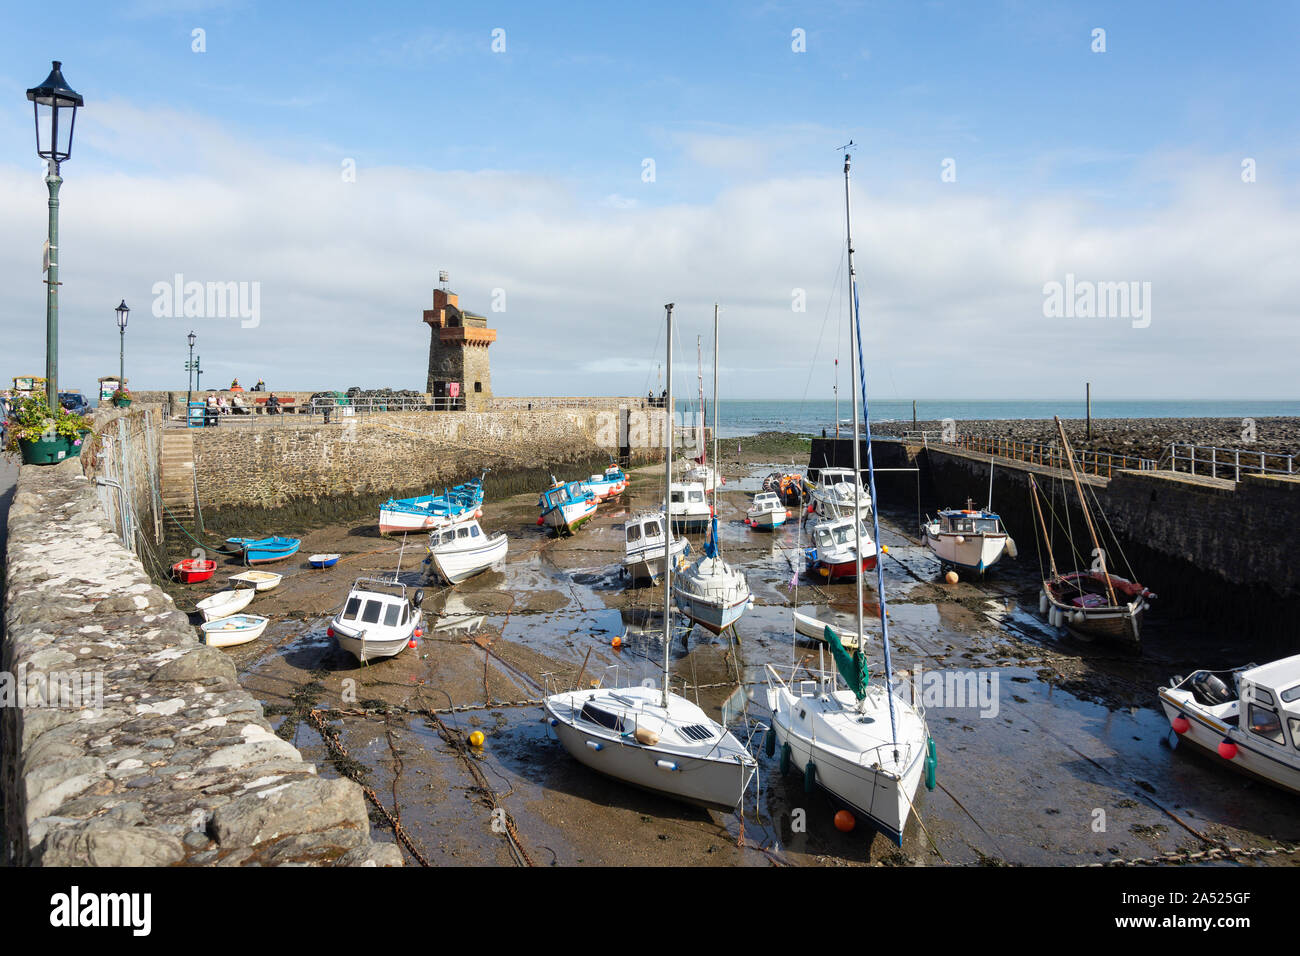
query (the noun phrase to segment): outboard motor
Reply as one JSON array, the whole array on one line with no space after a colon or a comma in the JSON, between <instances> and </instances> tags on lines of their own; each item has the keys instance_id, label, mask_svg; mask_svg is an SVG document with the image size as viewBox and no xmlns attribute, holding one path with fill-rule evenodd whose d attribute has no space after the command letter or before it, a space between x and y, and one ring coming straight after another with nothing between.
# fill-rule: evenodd
<instances>
[{"instance_id":1,"label":"outboard motor","mask_svg":"<svg viewBox=\"0 0 1300 956\"><path fill-rule=\"evenodd\" d=\"M412 599L412 603L413 607L417 608L421 607L424 597L424 589L418 589L415 593Z\"/></svg>"},{"instance_id":2,"label":"outboard motor","mask_svg":"<svg viewBox=\"0 0 1300 956\"><path fill-rule=\"evenodd\" d=\"M1220 678L1207 671L1201 671L1191 677L1192 688L1203 700L1212 705L1217 705L1231 702L1235 698Z\"/></svg>"}]
</instances>

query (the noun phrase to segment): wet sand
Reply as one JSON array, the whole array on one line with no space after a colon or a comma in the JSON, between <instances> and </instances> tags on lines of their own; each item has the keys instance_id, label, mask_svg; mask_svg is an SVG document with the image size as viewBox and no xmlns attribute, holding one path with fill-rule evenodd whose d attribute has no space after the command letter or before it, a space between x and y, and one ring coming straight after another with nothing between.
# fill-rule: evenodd
<instances>
[{"instance_id":1,"label":"wet sand","mask_svg":"<svg viewBox=\"0 0 1300 956\"><path fill-rule=\"evenodd\" d=\"M262 640L231 650L245 686L264 701L280 732L327 772L358 775L399 822L410 843L431 864L858 865L1079 865L1224 846L1258 848L1300 840L1293 798L1167 743L1168 724L1155 708L1155 686L1197 666L1236 664L1226 640L1150 614L1142 659L1056 636L1037 615L1038 569L1031 544L985 580L943 584L938 564L914 538L915 501L881 513L895 669L904 675L958 669L997 678L996 713L982 716L976 708L930 707L927 717L939 753L937 790L921 791L901 849L861 826L845 835L831 824L836 807L826 793L804 793L802 773L785 776L753 737L761 773L738 815L689 808L605 779L570 758L544 723L538 701L549 687L605 676L637 680L658 675L662 643L640 629L662 604L661 589L628 589L620 575L623 518L659 499L662 471L650 466L634 472L631 489L570 538L559 539L536 525L535 494L485 504L483 526L511 536L506 565L452 589L425 583L426 631L418 647L364 668L334 646L325 629L355 576L394 571L401 541L380 538L373 524L354 522L307 533L300 555L333 550L346 555L336 568L316 571L297 558L277 568L287 579L247 609L273 618ZM757 604L738 622L739 646L698 629L673 647L674 689L696 697L714 717L740 681L758 691L766 662L817 661L817 649L791 641L792 566L800 566L798 521L773 533L752 531L742 523L748 496L784 456L726 452L719 512L724 553L746 570ZM854 582L822 583L799 577L799 609L848 626L854 609ZM401 560L403 582L421 584L424 541L411 537ZM327 748L308 715L313 707L324 711L351 759ZM876 612L874 575L864 591L868 615ZM463 743L474 729L487 737L480 751ZM218 571L212 590L238 569L232 562ZM380 831L389 824L376 810L371 816ZM1290 862L1293 857L1260 857L1258 862Z\"/></svg>"}]
</instances>

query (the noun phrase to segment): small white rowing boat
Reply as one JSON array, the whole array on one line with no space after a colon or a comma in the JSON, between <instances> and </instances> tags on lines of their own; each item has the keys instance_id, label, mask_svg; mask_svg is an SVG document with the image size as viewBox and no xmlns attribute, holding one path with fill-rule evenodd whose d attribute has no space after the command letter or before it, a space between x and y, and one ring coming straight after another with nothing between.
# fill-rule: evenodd
<instances>
[{"instance_id":1,"label":"small white rowing boat","mask_svg":"<svg viewBox=\"0 0 1300 956\"><path fill-rule=\"evenodd\" d=\"M256 588L237 588L220 591L198 602L196 606L201 613L205 622L209 622L234 615L243 610L251 601L256 592Z\"/></svg>"},{"instance_id":2,"label":"small white rowing boat","mask_svg":"<svg viewBox=\"0 0 1300 956\"><path fill-rule=\"evenodd\" d=\"M229 579L233 582L241 582L251 584L258 591L266 591L275 588L281 581L283 576L279 573L257 570L249 570L233 576Z\"/></svg>"},{"instance_id":3,"label":"small white rowing boat","mask_svg":"<svg viewBox=\"0 0 1300 956\"><path fill-rule=\"evenodd\" d=\"M201 627L207 644L214 647L226 647L247 643L261 636L270 620L266 617L248 614L239 614L204 623Z\"/></svg>"},{"instance_id":4,"label":"small white rowing boat","mask_svg":"<svg viewBox=\"0 0 1300 956\"><path fill-rule=\"evenodd\" d=\"M813 641L820 643L825 643L825 630L827 623L816 618L796 611L794 614L795 626L797 633ZM860 634L843 631L839 626L831 625L840 637L841 644L850 650L854 650L861 644L866 645Z\"/></svg>"}]
</instances>

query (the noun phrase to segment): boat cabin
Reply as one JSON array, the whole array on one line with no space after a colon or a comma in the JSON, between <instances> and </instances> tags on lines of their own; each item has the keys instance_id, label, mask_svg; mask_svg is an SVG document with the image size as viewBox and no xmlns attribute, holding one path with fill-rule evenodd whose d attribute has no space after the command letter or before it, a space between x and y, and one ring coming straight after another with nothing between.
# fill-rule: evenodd
<instances>
[{"instance_id":1,"label":"boat cabin","mask_svg":"<svg viewBox=\"0 0 1300 956\"><path fill-rule=\"evenodd\" d=\"M1300 656L1294 656L1243 671L1239 678L1241 726L1253 736L1265 741L1300 752Z\"/></svg>"},{"instance_id":2,"label":"boat cabin","mask_svg":"<svg viewBox=\"0 0 1300 956\"><path fill-rule=\"evenodd\" d=\"M698 482L688 482L686 483L673 483L670 494L670 500L673 505L692 504L703 504L705 500L705 492L703 484Z\"/></svg>"},{"instance_id":3,"label":"boat cabin","mask_svg":"<svg viewBox=\"0 0 1300 956\"><path fill-rule=\"evenodd\" d=\"M664 535L662 512L635 516L627 521L625 528L626 538L626 543L629 548L635 548L649 541L657 542L661 541Z\"/></svg>"},{"instance_id":4,"label":"boat cabin","mask_svg":"<svg viewBox=\"0 0 1300 956\"><path fill-rule=\"evenodd\" d=\"M541 494L538 504L543 511L548 511L555 507L559 507L571 502L591 497L591 493L581 488L578 482L558 483Z\"/></svg>"},{"instance_id":5,"label":"boat cabin","mask_svg":"<svg viewBox=\"0 0 1300 956\"><path fill-rule=\"evenodd\" d=\"M855 538L852 520L838 520L823 523L815 527L813 533L814 543L819 552L841 550L855 545ZM872 540L865 523L859 521L859 531L862 541L869 546Z\"/></svg>"},{"instance_id":6,"label":"boat cabin","mask_svg":"<svg viewBox=\"0 0 1300 956\"><path fill-rule=\"evenodd\" d=\"M423 597L423 591L418 591L413 599L408 599L406 585L369 578L359 578L354 584L343 607L337 618L339 622L359 628L373 627L392 628L403 628L409 624Z\"/></svg>"},{"instance_id":7,"label":"boat cabin","mask_svg":"<svg viewBox=\"0 0 1300 956\"><path fill-rule=\"evenodd\" d=\"M784 510L784 503L780 497L774 492L761 492L754 497L753 502L753 509L763 511L770 510L774 511L779 510Z\"/></svg>"},{"instance_id":8,"label":"boat cabin","mask_svg":"<svg viewBox=\"0 0 1300 956\"><path fill-rule=\"evenodd\" d=\"M817 485L824 488L831 488L838 484L845 483L851 485L855 483L854 471L850 468L836 467L825 467L818 471Z\"/></svg>"},{"instance_id":9,"label":"boat cabin","mask_svg":"<svg viewBox=\"0 0 1300 956\"><path fill-rule=\"evenodd\" d=\"M441 531L435 531L430 534L430 547L444 546L458 542L463 543L475 543L483 538L483 534L477 520Z\"/></svg>"},{"instance_id":10,"label":"boat cabin","mask_svg":"<svg viewBox=\"0 0 1300 956\"><path fill-rule=\"evenodd\" d=\"M938 513L939 533L956 534L1002 534L1003 530L999 515L986 511L948 509Z\"/></svg>"}]
</instances>

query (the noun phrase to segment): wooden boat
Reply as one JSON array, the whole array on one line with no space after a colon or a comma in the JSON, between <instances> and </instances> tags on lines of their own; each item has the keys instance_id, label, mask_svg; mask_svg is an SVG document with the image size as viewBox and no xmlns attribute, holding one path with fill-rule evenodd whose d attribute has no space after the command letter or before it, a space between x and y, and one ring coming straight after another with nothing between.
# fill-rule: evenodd
<instances>
[{"instance_id":1,"label":"wooden boat","mask_svg":"<svg viewBox=\"0 0 1300 956\"><path fill-rule=\"evenodd\" d=\"M237 588L220 591L198 602L196 606L202 615L204 621L208 622L234 615L243 610L251 601L256 593L256 588Z\"/></svg>"},{"instance_id":2,"label":"wooden boat","mask_svg":"<svg viewBox=\"0 0 1300 956\"><path fill-rule=\"evenodd\" d=\"M476 519L453 528L431 533L427 561L433 574L442 581L454 585L488 569L505 558L508 548L508 536L503 532L488 539Z\"/></svg>"},{"instance_id":3,"label":"wooden boat","mask_svg":"<svg viewBox=\"0 0 1300 956\"><path fill-rule=\"evenodd\" d=\"M202 582L210 579L216 571L216 561L209 559L192 558L175 563L171 569L174 577L181 583L190 584Z\"/></svg>"},{"instance_id":4,"label":"wooden boat","mask_svg":"<svg viewBox=\"0 0 1300 956\"><path fill-rule=\"evenodd\" d=\"M625 549L624 569L633 584L648 582L655 583L664 572L665 546L664 512L660 510L635 513L625 524ZM683 537L673 538L669 547L674 566L678 567L685 556L690 554L690 543Z\"/></svg>"},{"instance_id":5,"label":"wooden boat","mask_svg":"<svg viewBox=\"0 0 1300 956\"><path fill-rule=\"evenodd\" d=\"M796 611L794 615L795 629L798 634L812 641L822 644L826 643L825 632L830 625L823 621L810 615L806 615ZM854 650L861 646L865 647L867 639L860 634L845 633L838 628L833 628L839 636L841 645L850 650Z\"/></svg>"},{"instance_id":6,"label":"wooden boat","mask_svg":"<svg viewBox=\"0 0 1300 956\"><path fill-rule=\"evenodd\" d=\"M922 532L926 544L944 566L969 571L981 576L990 569L1006 554L1015 555L1015 544L1003 527L999 515L987 509L974 509L972 501L968 500L966 509L946 509L939 511L935 519L922 524Z\"/></svg>"},{"instance_id":7,"label":"wooden boat","mask_svg":"<svg viewBox=\"0 0 1300 956\"><path fill-rule=\"evenodd\" d=\"M790 516L783 501L777 493L767 491L758 493L754 498L752 505L747 512L745 523L756 530L760 529L771 530L784 524Z\"/></svg>"},{"instance_id":8,"label":"wooden boat","mask_svg":"<svg viewBox=\"0 0 1300 956\"><path fill-rule=\"evenodd\" d=\"M823 638L831 650L835 666L847 689L843 689L831 674L817 675L815 680L805 680L792 671L788 682L768 663L767 707L773 724L767 752L771 757L780 745L782 770L792 767L803 775L806 787L819 786L848 807L855 818L867 822L901 846L905 825L914 811L914 798L923 775L930 790L936 785L937 756L921 709L894 692L884 571L880 561L875 563L884 668L883 681L873 684L862 645L850 653L834 628L824 627ZM865 386L855 361L853 383L861 387L862 406L859 410L857 388L853 389L853 440L854 474L859 473L859 423L865 423L865 446L871 448L870 416L866 404ZM861 330L850 227L847 236L852 340L849 353L861 356ZM856 574L856 614L857 634L863 635L864 576ZM859 502L850 502L847 523L853 537L864 532ZM844 156L846 221L850 218L849 155ZM875 539L879 540L879 519L874 510L870 512ZM874 468L869 457L868 481L875 492ZM871 545L863 539L856 548L863 555Z\"/></svg>"},{"instance_id":9,"label":"wooden boat","mask_svg":"<svg viewBox=\"0 0 1300 956\"><path fill-rule=\"evenodd\" d=\"M543 700L546 716L560 743L573 758L593 770L628 784L692 804L729 810L736 808L757 771L757 761L725 725L710 718L697 704L670 691L671 627L666 625L660 641L663 654L661 686L600 687L550 694ZM665 406L672 409L672 305L668 309L668 384ZM672 562L664 567L664 625L671 621ZM671 486L672 455L665 455L665 510ZM671 546L672 531L666 531Z\"/></svg>"},{"instance_id":10,"label":"wooden boat","mask_svg":"<svg viewBox=\"0 0 1300 956\"><path fill-rule=\"evenodd\" d=\"M455 525L481 516L481 507L484 499L483 482L486 472L478 478L456 486L439 494L432 492L427 495L403 499L390 499L380 507L379 530L384 535L437 530Z\"/></svg>"},{"instance_id":11,"label":"wooden boat","mask_svg":"<svg viewBox=\"0 0 1300 956\"><path fill-rule=\"evenodd\" d=\"M200 626L207 644L214 647L234 646L250 642L261 636L270 620L263 616L248 614L237 614L204 623Z\"/></svg>"},{"instance_id":12,"label":"wooden boat","mask_svg":"<svg viewBox=\"0 0 1300 956\"><path fill-rule=\"evenodd\" d=\"M1139 652L1141 647L1140 628L1143 614L1156 595L1135 581L1112 574L1108 570L1106 553L1102 546L1061 420L1055 417L1065 457L1068 462L1079 502L1093 546L1094 567L1086 571L1060 572L1055 562L1050 535L1042 512L1036 479L1030 474L1031 498L1049 558L1050 570L1040 593L1040 609L1053 627L1062 627L1086 639L1103 639Z\"/></svg>"},{"instance_id":13,"label":"wooden boat","mask_svg":"<svg viewBox=\"0 0 1300 956\"><path fill-rule=\"evenodd\" d=\"M1252 664L1226 671L1199 670L1186 677L1174 676L1169 686L1158 688L1159 701L1180 743L1185 741L1212 755L1219 762L1296 794L1300 794L1300 656L1292 656L1260 666Z\"/></svg>"},{"instance_id":14,"label":"wooden boat","mask_svg":"<svg viewBox=\"0 0 1300 956\"><path fill-rule=\"evenodd\" d=\"M572 534L596 513L598 500L592 492L585 489L580 482L556 482L540 495L538 505L541 512L536 524L552 527L559 535Z\"/></svg>"},{"instance_id":15,"label":"wooden boat","mask_svg":"<svg viewBox=\"0 0 1300 956\"><path fill-rule=\"evenodd\" d=\"M246 583L252 585L256 591L267 591L276 587L281 581L283 576L277 573L258 570L251 570L232 575L229 581Z\"/></svg>"},{"instance_id":16,"label":"wooden boat","mask_svg":"<svg viewBox=\"0 0 1300 956\"><path fill-rule=\"evenodd\" d=\"M420 606L423 600L423 590L418 590L409 599L407 586L394 580L361 577L356 579L342 607L332 620L326 633L361 663L397 656L415 638L422 637Z\"/></svg>"},{"instance_id":17,"label":"wooden boat","mask_svg":"<svg viewBox=\"0 0 1300 956\"><path fill-rule=\"evenodd\" d=\"M300 539L281 536L274 536L260 539L248 543L244 552L244 562L248 565L269 563L286 559L297 552L300 546Z\"/></svg>"},{"instance_id":18,"label":"wooden boat","mask_svg":"<svg viewBox=\"0 0 1300 956\"><path fill-rule=\"evenodd\" d=\"M314 554L310 556L308 560L311 567L320 569L332 567L337 563L342 555L335 553L333 554Z\"/></svg>"}]
</instances>

